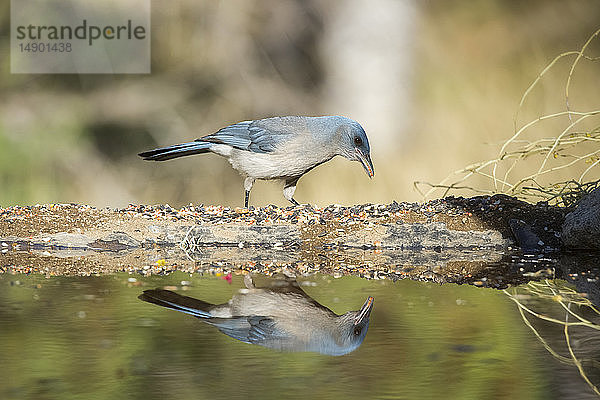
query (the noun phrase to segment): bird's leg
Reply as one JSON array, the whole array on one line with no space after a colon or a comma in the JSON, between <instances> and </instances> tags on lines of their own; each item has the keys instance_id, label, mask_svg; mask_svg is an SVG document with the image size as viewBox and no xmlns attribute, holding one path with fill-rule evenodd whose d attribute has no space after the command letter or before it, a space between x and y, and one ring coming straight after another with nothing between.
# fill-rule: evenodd
<instances>
[{"instance_id":1,"label":"bird's leg","mask_svg":"<svg viewBox=\"0 0 600 400\"><path fill-rule=\"evenodd\" d=\"M295 191L298 178L291 180L286 180L285 185L283 191L284 197L293 204L293 205L298 206L299 204L293 197Z\"/></svg>"},{"instance_id":2,"label":"bird's leg","mask_svg":"<svg viewBox=\"0 0 600 400\"><path fill-rule=\"evenodd\" d=\"M245 195L245 208L248 208L249 206L249 197L250 191L253 185L255 179L250 177L246 177L244 181Z\"/></svg>"},{"instance_id":3,"label":"bird's leg","mask_svg":"<svg viewBox=\"0 0 600 400\"><path fill-rule=\"evenodd\" d=\"M244 283L247 289L255 289L255 286L252 277L250 273L249 273L244 276Z\"/></svg>"}]
</instances>

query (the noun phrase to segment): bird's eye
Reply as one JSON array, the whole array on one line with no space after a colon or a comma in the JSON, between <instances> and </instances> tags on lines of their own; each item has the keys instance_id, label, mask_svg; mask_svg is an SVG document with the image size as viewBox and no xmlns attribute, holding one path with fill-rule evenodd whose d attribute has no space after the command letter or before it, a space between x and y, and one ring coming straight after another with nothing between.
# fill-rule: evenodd
<instances>
[{"instance_id":1,"label":"bird's eye","mask_svg":"<svg viewBox=\"0 0 600 400\"><path fill-rule=\"evenodd\" d=\"M357 336L361 334L361 328L359 327L355 327L354 330L354 335L356 335Z\"/></svg>"},{"instance_id":2,"label":"bird's eye","mask_svg":"<svg viewBox=\"0 0 600 400\"><path fill-rule=\"evenodd\" d=\"M358 136L354 138L354 143L357 147L358 146L362 145L362 139Z\"/></svg>"}]
</instances>

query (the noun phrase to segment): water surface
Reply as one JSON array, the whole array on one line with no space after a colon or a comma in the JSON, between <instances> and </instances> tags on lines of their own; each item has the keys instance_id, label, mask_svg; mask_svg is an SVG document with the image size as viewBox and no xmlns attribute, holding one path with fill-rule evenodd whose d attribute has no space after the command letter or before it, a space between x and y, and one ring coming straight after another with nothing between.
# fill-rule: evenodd
<instances>
[{"instance_id":1,"label":"water surface","mask_svg":"<svg viewBox=\"0 0 600 400\"><path fill-rule=\"evenodd\" d=\"M176 272L163 277L123 274L83 277L52 277L0 274L0 363L3 375L0 385L0 399L130 399L307 398L330 399L348 398L541 399L564 398L597 398L592 387L600 381L600 342L597 315L586 301L562 281L543 281L505 291L450 284L423 283L406 280L396 282L318 275L297 278L306 295L338 314L359 309L370 295L375 298L367 335L358 349L340 357L310 352L282 352L241 342L194 317L141 301L137 298L145 289L164 288L211 303L225 303L244 286L243 276L206 276ZM569 327L567 332L577 365L566 346L564 322L580 322L576 314L589 323ZM269 284L271 277L253 276L258 283ZM523 313L530 325L526 324L515 300L527 307ZM526 310L557 320L542 320Z\"/></svg>"}]
</instances>

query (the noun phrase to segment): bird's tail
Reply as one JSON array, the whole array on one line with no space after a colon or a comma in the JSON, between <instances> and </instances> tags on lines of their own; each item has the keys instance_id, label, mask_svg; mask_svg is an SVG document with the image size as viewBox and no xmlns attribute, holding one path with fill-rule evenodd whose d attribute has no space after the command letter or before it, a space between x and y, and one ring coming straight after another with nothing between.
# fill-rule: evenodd
<instances>
[{"instance_id":1,"label":"bird's tail","mask_svg":"<svg viewBox=\"0 0 600 400\"><path fill-rule=\"evenodd\" d=\"M156 149L137 154L147 160L162 161L185 156L209 152L210 143L199 141L190 142Z\"/></svg>"},{"instance_id":2,"label":"bird's tail","mask_svg":"<svg viewBox=\"0 0 600 400\"><path fill-rule=\"evenodd\" d=\"M158 289L151 290L145 290L138 298L144 301L168 308L188 314L192 315L199 318L211 318L210 309L215 305L200 300L185 296L183 296L168 290Z\"/></svg>"}]
</instances>

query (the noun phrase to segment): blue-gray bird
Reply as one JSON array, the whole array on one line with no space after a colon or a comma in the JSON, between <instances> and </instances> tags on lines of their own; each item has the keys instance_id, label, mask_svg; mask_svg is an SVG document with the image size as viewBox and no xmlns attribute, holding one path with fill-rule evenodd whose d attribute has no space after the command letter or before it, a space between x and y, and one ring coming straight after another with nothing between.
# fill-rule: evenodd
<instances>
[{"instance_id":1,"label":"blue-gray bird","mask_svg":"<svg viewBox=\"0 0 600 400\"><path fill-rule=\"evenodd\" d=\"M256 179L276 179L284 181L283 197L295 205L299 204L293 197L299 178L312 169L338 155L353 161L360 161L369 177L374 177L374 170L370 155L370 149L367 136L360 124L346 117L338 116L307 117L302 116L287 116L240 122L226 127L214 133L187 143L179 144L139 153L146 160L162 161L189 155L211 152L226 157L232 166L244 176L245 207L248 207L250 191Z\"/></svg>"},{"instance_id":2,"label":"blue-gray bird","mask_svg":"<svg viewBox=\"0 0 600 400\"><path fill-rule=\"evenodd\" d=\"M373 305L373 297L369 297L360 310L338 315L309 297L294 280L294 283L259 289L247 283L248 289L243 289L226 303L217 305L162 289L146 290L139 296L141 300L192 315L217 328L223 333L242 342L258 345L280 351L299 352L316 352L329 355L343 355L353 351L361 345L367 333L370 315Z\"/></svg>"}]
</instances>

